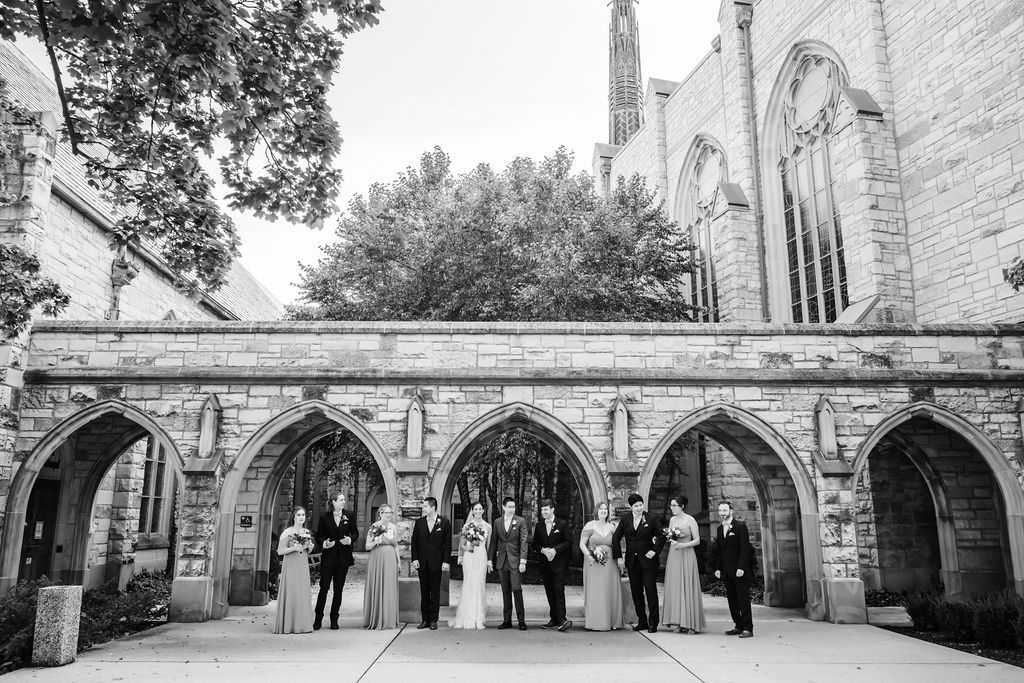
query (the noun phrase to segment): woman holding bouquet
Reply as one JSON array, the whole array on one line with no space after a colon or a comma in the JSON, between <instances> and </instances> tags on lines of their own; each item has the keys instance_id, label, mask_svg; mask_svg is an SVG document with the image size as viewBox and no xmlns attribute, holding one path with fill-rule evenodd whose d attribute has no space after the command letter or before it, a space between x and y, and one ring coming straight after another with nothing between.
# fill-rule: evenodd
<instances>
[{"instance_id":1,"label":"woman holding bouquet","mask_svg":"<svg viewBox=\"0 0 1024 683\"><path fill-rule=\"evenodd\" d=\"M586 524L581 533L580 547L584 555L584 568L583 572L584 592L585 629L596 631L604 631L624 628L624 615L620 575L616 564L612 558L611 547L615 526L609 519L609 505L605 502L599 502L595 511L595 519Z\"/></svg>"},{"instance_id":2,"label":"woman holding bouquet","mask_svg":"<svg viewBox=\"0 0 1024 683\"><path fill-rule=\"evenodd\" d=\"M454 618L448 623L451 628L468 629L485 629L486 605L486 592L487 550L491 528L489 524L483 520L484 507L479 501L472 505L470 516L460 533L457 562L463 567L463 581L459 600Z\"/></svg>"},{"instance_id":3,"label":"woman holding bouquet","mask_svg":"<svg viewBox=\"0 0 1024 683\"><path fill-rule=\"evenodd\" d=\"M671 499L669 505L673 515L665 532L670 545L665 572L665 586L662 613L663 622L668 626L676 625L676 633L698 633L706 627L703 607L698 564L694 548L700 543L699 530L695 519L684 511L689 499L681 495Z\"/></svg>"},{"instance_id":4,"label":"woman holding bouquet","mask_svg":"<svg viewBox=\"0 0 1024 683\"><path fill-rule=\"evenodd\" d=\"M288 527L281 533L277 552L282 558L282 562L279 585L277 610L274 633L309 633L313 631L313 611L311 599L311 585L308 559L308 555L313 546L312 534L305 528L306 512L303 507L296 507L291 514Z\"/></svg>"},{"instance_id":5,"label":"woman holding bouquet","mask_svg":"<svg viewBox=\"0 0 1024 683\"><path fill-rule=\"evenodd\" d=\"M399 612L398 589L399 561L393 510L390 505L384 504L378 509L378 521L371 525L366 543L369 554L364 592L363 613L363 627L370 629L397 629Z\"/></svg>"}]
</instances>

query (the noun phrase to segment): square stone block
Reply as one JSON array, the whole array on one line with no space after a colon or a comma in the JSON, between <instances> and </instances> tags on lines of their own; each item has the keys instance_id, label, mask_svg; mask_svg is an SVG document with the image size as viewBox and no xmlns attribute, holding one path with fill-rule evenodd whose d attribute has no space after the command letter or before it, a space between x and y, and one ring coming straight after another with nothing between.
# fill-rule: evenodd
<instances>
[{"instance_id":1,"label":"square stone block","mask_svg":"<svg viewBox=\"0 0 1024 683\"><path fill-rule=\"evenodd\" d=\"M420 609L421 599L418 575L412 577L399 577L399 621L418 624L421 620L421 614ZM440 607L450 606L450 572L443 572L442 577L440 599Z\"/></svg>"},{"instance_id":2,"label":"square stone block","mask_svg":"<svg viewBox=\"0 0 1024 683\"><path fill-rule=\"evenodd\" d=\"M213 591L213 579L209 577L178 577L173 580L171 598L168 614L168 621L189 623L194 622L204 622L211 619Z\"/></svg>"},{"instance_id":3,"label":"square stone block","mask_svg":"<svg viewBox=\"0 0 1024 683\"><path fill-rule=\"evenodd\" d=\"M834 578L824 580L827 620L837 624L862 624L867 623L867 615L863 582L858 578Z\"/></svg>"},{"instance_id":4,"label":"square stone block","mask_svg":"<svg viewBox=\"0 0 1024 683\"><path fill-rule=\"evenodd\" d=\"M52 586L39 589L35 624L32 659L32 663L38 666L61 666L75 661L76 657L82 599L82 586Z\"/></svg>"}]
</instances>

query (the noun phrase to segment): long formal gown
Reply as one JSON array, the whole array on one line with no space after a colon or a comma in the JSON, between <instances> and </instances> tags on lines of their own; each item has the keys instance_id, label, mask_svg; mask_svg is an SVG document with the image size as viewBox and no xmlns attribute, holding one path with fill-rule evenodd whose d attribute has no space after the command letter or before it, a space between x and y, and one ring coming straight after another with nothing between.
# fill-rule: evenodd
<instances>
[{"instance_id":1,"label":"long formal gown","mask_svg":"<svg viewBox=\"0 0 1024 683\"><path fill-rule=\"evenodd\" d=\"M382 538L382 542L371 550L369 554L364 592L363 611L363 627L370 629L397 629L399 613L398 588L398 566L397 543L393 524Z\"/></svg>"},{"instance_id":2,"label":"long formal gown","mask_svg":"<svg viewBox=\"0 0 1024 683\"><path fill-rule=\"evenodd\" d=\"M703 607L698 564L694 547L682 548L674 548L670 547L666 564L664 596L662 610L662 623L700 631L705 629L706 625ZM673 524L674 519L670 524L670 528L678 528L684 533L679 542L688 542L694 539L688 525Z\"/></svg>"},{"instance_id":3,"label":"long formal gown","mask_svg":"<svg viewBox=\"0 0 1024 683\"><path fill-rule=\"evenodd\" d=\"M451 628L466 629L485 629L486 610L487 606L486 601L487 548L491 529L490 525L485 525L485 537L481 544L473 547L471 552L467 542L460 540L459 555L462 561L463 579L459 600L454 618L448 622Z\"/></svg>"},{"instance_id":4,"label":"long formal gown","mask_svg":"<svg viewBox=\"0 0 1024 683\"><path fill-rule=\"evenodd\" d=\"M592 630L604 631L624 628L624 615L620 575L615 561L612 557L611 545L615 526L609 525L605 533L597 533L593 525L589 524L581 531L581 541L590 549L603 548L607 555L607 561L603 565L585 558L583 571L584 593L585 628Z\"/></svg>"},{"instance_id":5,"label":"long formal gown","mask_svg":"<svg viewBox=\"0 0 1024 683\"><path fill-rule=\"evenodd\" d=\"M313 614L310 576L307 551L303 550L283 555L279 585L277 611L273 633L309 633L313 631ZM288 548L293 531L282 533L278 548L279 552Z\"/></svg>"}]
</instances>

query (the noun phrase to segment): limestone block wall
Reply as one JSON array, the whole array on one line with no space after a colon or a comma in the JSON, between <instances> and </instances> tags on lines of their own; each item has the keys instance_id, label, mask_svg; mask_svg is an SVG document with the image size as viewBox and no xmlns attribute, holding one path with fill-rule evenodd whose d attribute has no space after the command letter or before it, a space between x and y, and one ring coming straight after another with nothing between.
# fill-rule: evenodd
<instances>
[{"instance_id":1,"label":"limestone block wall","mask_svg":"<svg viewBox=\"0 0 1024 683\"><path fill-rule=\"evenodd\" d=\"M920 322L1020 320L1024 309L1024 293L1016 294L1003 282L1002 269L1014 257L1024 253L1024 144L1021 127L1024 106L1019 75L1022 67L1024 8L1019 0L939 0L925 4L904 0L882 0L881 5L888 42L886 52L891 65L896 135Z\"/></svg>"}]
</instances>

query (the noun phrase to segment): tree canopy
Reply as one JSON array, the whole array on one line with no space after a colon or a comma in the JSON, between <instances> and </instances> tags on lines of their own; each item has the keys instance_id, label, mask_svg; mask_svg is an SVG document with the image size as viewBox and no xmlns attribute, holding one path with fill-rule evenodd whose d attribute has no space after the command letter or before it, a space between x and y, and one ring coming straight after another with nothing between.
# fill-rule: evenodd
<instances>
[{"instance_id":1,"label":"tree canopy","mask_svg":"<svg viewBox=\"0 0 1024 683\"><path fill-rule=\"evenodd\" d=\"M229 208L314 225L334 212L340 173L333 164L342 140L325 98L342 54L342 41L354 32L376 23L382 0L6 0L0 7L0 38L33 37L45 43L62 107L64 136L84 164L90 181L125 213L115 228L116 241L126 245L148 237L173 270L211 288L221 284L239 243L233 222L217 204L214 179L203 169L203 160L216 154Z\"/></svg>"},{"instance_id":2,"label":"tree canopy","mask_svg":"<svg viewBox=\"0 0 1024 683\"><path fill-rule=\"evenodd\" d=\"M589 173L572 171L573 158L563 147L539 163L518 157L499 174L483 163L465 174L454 175L449 156L439 148L423 154L418 168L408 168L389 183L375 183L365 196L356 195L336 228L336 240L323 248L324 255L315 266L302 265L300 286L307 305L290 308L289 315L297 319L356 320L501 320L688 321L694 309L684 289L693 267L691 238L679 229L639 175L620 179L608 197L600 196Z\"/></svg>"}]
</instances>

